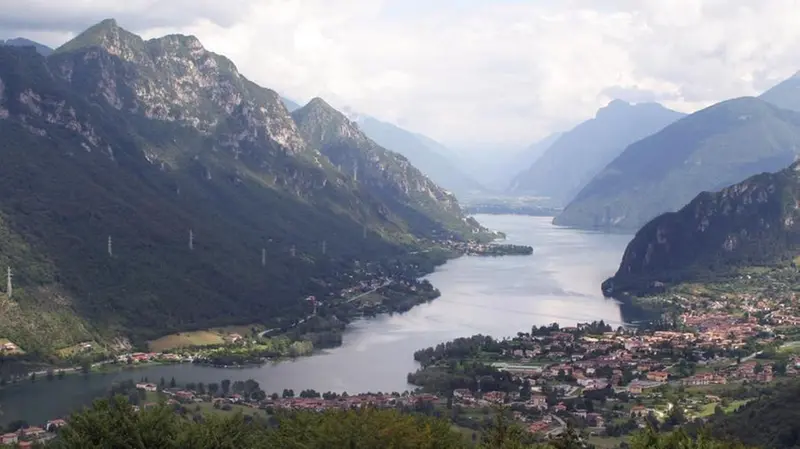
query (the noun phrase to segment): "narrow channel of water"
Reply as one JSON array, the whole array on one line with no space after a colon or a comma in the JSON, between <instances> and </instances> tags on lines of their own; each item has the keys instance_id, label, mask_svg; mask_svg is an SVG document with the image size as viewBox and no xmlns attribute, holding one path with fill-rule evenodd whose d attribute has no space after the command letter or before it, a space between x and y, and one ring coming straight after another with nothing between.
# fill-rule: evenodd
<instances>
[{"instance_id":1,"label":"narrow channel of water","mask_svg":"<svg viewBox=\"0 0 800 449\"><path fill-rule=\"evenodd\" d=\"M180 382L218 382L224 379L238 380L255 379L266 392L312 388L318 391L402 391L411 387L406 384L406 374L416 369L412 354L418 349L456 338L481 333L497 337L510 336L531 327L556 322L565 325L601 319L615 325L623 321L618 303L602 297L600 283L615 271L630 236L600 233L555 227L547 217L480 215L477 219L487 226L507 233L509 242L534 246L533 256L481 257L463 257L449 262L427 277L443 294L431 303L419 306L404 314L379 317L356 322L345 335L342 346L314 356L283 363L237 370L183 365L157 366L108 374L86 376L68 376L62 380L27 383L0 391L0 425L19 418L34 423L61 416L103 394L113 382L147 377L151 382L174 377Z\"/></svg>"}]
</instances>

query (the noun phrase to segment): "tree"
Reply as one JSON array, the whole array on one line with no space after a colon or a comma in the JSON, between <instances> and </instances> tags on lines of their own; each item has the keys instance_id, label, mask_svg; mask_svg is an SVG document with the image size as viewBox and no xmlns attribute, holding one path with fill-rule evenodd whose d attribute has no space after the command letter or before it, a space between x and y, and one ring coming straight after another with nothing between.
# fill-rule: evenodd
<instances>
[{"instance_id":1,"label":"tree","mask_svg":"<svg viewBox=\"0 0 800 449\"><path fill-rule=\"evenodd\" d=\"M204 383L203 382L199 382L197 385L197 390L198 394L204 395L206 392L206 387Z\"/></svg>"},{"instance_id":2,"label":"tree","mask_svg":"<svg viewBox=\"0 0 800 449\"><path fill-rule=\"evenodd\" d=\"M171 388L176 388L176 381L174 377L172 377L170 381L169 386Z\"/></svg>"},{"instance_id":3,"label":"tree","mask_svg":"<svg viewBox=\"0 0 800 449\"><path fill-rule=\"evenodd\" d=\"M570 423L568 423L566 431L561 434L557 439L553 441L552 446L555 449L582 449L583 445L581 442L580 437L573 425Z\"/></svg>"},{"instance_id":4,"label":"tree","mask_svg":"<svg viewBox=\"0 0 800 449\"><path fill-rule=\"evenodd\" d=\"M304 398L317 398L321 397L319 393L312 389L308 389L300 392L299 397Z\"/></svg>"},{"instance_id":5,"label":"tree","mask_svg":"<svg viewBox=\"0 0 800 449\"><path fill-rule=\"evenodd\" d=\"M497 407L494 411L495 415L494 420L483 436L483 441L481 447L487 449L522 449L525 447L522 442L522 436L524 431L518 426L510 422L501 408Z\"/></svg>"},{"instance_id":6,"label":"tree","mask_svg":"<svg viewBox=\"0 0 800 449\"><path fill-rule=\"evenodd\" d=\"M291 389L284 389L282 395L283 398L293 398L295 395L294 391Z\"/></svg>"},{"instance_id":7,"label":"tree","mask_svg":"<svg viewBox=\"0 0 800 449\"><path fill-rule=\"evenodd\" d=\"M262 390L260 389L255 391L250 394L251 399L259 402L265 400L267 396L266 393Z\"/></svg>"},{"instance_id":8,"label":"tree","mask_svg":"<svg viewBox=\"0 0 800 449\"><path fill-rule=\"evenodd\" d=\"M219 384L214 382L208 384L207 388L209 393L213 396L215 396L219 390L220 388Z\"/></svg>"},{"instance_id":9,"label":"tree","mask_svg":"<svg viewBox=\"0 0 800 449\"><path fill-rule=\"evenodd\" d=\"M244 392L247 394L251 394L256 391L260 389L259 383L253 379L249 379L244 382Z\"/></svg>"},{"instance_id":10,"label":"tree","mask_svg":"<svg viewBox=\"0 0 800 449\"><path fill-rule=\"evenodd\" d=\"M278 393L272 393L270 397L274 402L276 400L279 399L279 397Z\"/></svg>"},{"instance_id":11,"label":"tree","mask_svg":"<svg viewBox=\"0 0 800 449\"><path fill-rule=\"evenodd\" d=\"M529 380L530 379L525 379L522 384L520 391L520 399L526 401L530 399L531 397L531 384Z\"/></svg>"},{"instance_id":12,"label":"tree","mask_svg":"<svg viewBox=\"0 0 800 449\"><path fill-rule=\"evenodd\" d=\"M245 385L243 381L238 380L233 383L233 392L236 394L243 394L245 391Z\"/></svg>"},{"instance_id":13,"label":"tree","mask_svg":"<svg viewBox=\"0 0 800 449\"><path fill-rule=\"evenodd\" d=\"M231 381L227 379L224 379L221 383L221 387L223 396L227 396L228 395L230 391Z\"/></svg>"}]
</instances>

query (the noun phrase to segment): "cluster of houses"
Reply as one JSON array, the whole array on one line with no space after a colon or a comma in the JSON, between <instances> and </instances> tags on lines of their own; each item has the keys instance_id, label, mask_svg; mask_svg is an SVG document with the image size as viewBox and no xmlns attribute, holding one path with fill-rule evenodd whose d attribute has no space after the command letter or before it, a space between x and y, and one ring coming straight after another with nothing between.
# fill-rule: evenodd
<instances>
[{"instance_id":1,"label":"cluster of houses","mask_svg":"<svg viewBox=\"0 0 800 449\"><path fill-rule=\"evenodd\" d=\"M6 341L0 345L0 353L5 354L15 354L23 352L20 347L14 343L10 341Z\"/></svg>"},{"instance_id":2,"label":"cluster of houses","mask_svg":"<svg viewBox=\"0 0 800 449\"><path fill-rule=\"evenodd\" d=\"M173 353L149 352L150 353L138 352L130 353L122 354L117 356L117 362L124 363L130 362L136 364L159 361L157 362L170 362L174 363L181 362L190 362L194 359L190 356Z\"/></svg>"},{"instance_id":3,"label":"cluster of houses","mask_svg":"<svg viewBox=\"0 0 800 449\"><path fill-rule=\"evenodd\" d=\"M5 446L11 446L19 448L29 448L38 443L42 443L53 439L57 434L58 430L67 423L62 419L54 419L46 423L43 427L33 426L22 428L15 432L7 433L0 435L0 445Z\"/></svg>"},{"instance_id":4,"label":"cluster of houses","mask_svg":"<svg viewBox=\"0 0 800 449\"><path fill-rule=\"evenodd\" d=\"M389 395L361 394L330 399L318 398L289 398L267 399L261 403L261 407L273 407L277 409L322 411L330 409L349 409L365 407L391 408L403 406L412 406L419 403L434 402L439 400L438 396L429 394Z\"/></svg>"},{"instance_id":5,"label":"cluster of houses","mask_svg":"<svg viewBox=\"0 0 800 449\"><path fill-rule=\"evenodd\" d=\"M637 332L633 331L602 332L590 335L584 331L586 325L530 334L522 334L504 342L502 361L492 364L497 368L510 373L519 380L527 380L535 391L545 386L557 392L560 398L580 397L587 391L612 388L614 393L626 392L633 397L643 394L647 389L670 383L677 385L702 386L739 381L770 382L774 376L774 368L771 363L754 360L737 363L733 361L708 372L699 372L689 375L676 368L682 360L676 355L686 350L701 354L708 345L727 348L737 348L747 339L762 332L762 326L753 318L714 313L710 314L684 314L684 323L695 328L696 332L662 331ZM534 393L527 401L519 401L519 393L485 392L478 399L469 390L455 390L452 397L465 407L479 407L494 403L504 403L508 405L556 413L568 411L564 403L548 404L545 396ZM602 415L580 410L572 410L567 413L582 417L589 426L603 427L605 423ZM543 419L530 424L530 430L537 432L554 427L552 421ZM787 366L787 375L800 375L800 357ZM630 414L635 417L646 416L649 410L634 408Z\"/></svg>"},{"instance_id":6,"label":"cluster of houses","mask_svg":"<svg viewBox=\"0 0 800 449\"><path fill-rule=\"evenodd\" d=\"M236 404L259 408L268 408L292 410L301 410L322 411L330 409L350 409L368 406L382 408L390 408L402 406L412 406L419 403L434 402L439 400L438 396L424 393L416 394L391 395L387 394L364 394L348 396L337 396L333 398L304 398L300 397L282 398L268 398L258 401L251 400L241 394L229 394L222 397L213 397L207 394L201 394L195 391L179 388L161 388L155 383L138 383L135 388L149 392L159 391L168 396L166 403L170 405L193 403L210 402L221 406L225 404ZM155 403L145 403L142 408L146 408L157 405Z\"/></svg>"},{"instance_id":7,"label":"cluster of houses","mask_svg":"<svg viewBox=\"0 0 800 449\"><path fill-rule=\"evenodd\" d=\"M354 286L342 289L339 293L340 296L346 298L370 291L380 287L386 284L391 279L382 277L369 280L370 281L363 280L359 282Z\"/></svg>"}]
</instances>

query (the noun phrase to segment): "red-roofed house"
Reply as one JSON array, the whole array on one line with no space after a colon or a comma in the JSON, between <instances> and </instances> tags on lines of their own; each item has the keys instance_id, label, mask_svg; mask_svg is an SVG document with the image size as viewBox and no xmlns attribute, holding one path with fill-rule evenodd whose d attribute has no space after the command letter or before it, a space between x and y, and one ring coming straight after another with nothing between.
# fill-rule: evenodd
<instances>
[{"instance_id":1,"label":"red-roofed house","mask_svg":"<svg viewBox=\"0 0 800 449\"><path fill-rule=\"evenodd\" d=\"M6 445L10 445L14 444L18 442L18 435L15 433L5 433L7 434L0 435L0 444Z\"/></svg>"}]
</instances>

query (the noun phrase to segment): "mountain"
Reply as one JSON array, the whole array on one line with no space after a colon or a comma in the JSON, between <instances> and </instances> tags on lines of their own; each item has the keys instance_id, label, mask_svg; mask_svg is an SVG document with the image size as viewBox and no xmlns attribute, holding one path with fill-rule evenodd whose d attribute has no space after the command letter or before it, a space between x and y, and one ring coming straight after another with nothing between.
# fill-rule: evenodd
<instances>
[{"instance_id":1,"label":"mountain","mask_svg":"<svg viewBox=\"0 0 800 449\"><path fill-rule=\"evenodd\" d=\"M800 252L800 163L793 163L790 167L776 173L763 173L714 193L704 192L695 197L691 202L676 212L668 212L652 220L639 230L626 248L619 268L614 277L604 283L604 290L608 292L634 290L651 286L653 282L676 282L689 279L696 279L710 272L717 273L731 267L789 261Z\"/></svg>"},{"instance_id":2,"label":"mountain","mask_svg":"<svg viewBox=\"0 0 800 449\"><path fill-rule=\"evenodd\" d=\"M106 20L88 29L44 59L31 48L0 47L0 155L0 266L13 268L14 295L0 294L0 337L10 339L28 351L47 354L82 341L144 340L177 331L266 321L305 313L307 305L300 299L308 295L325 296L333 287L344 286L355 261L381 260L420 247L421 239L440 234L465 236L478 226L467 225L456 201L417 177L406 186L418 196L430 195L418 203L395 190L375 192L339 170L303 137L277 94L246 79L229 59L206 50L194 36L172 35L146 41L118 26L114 20ZM415 208L433 210L421 220Z\"/></svg>"},{"instance_id":3,"label":"mountain","mask_svg":"<svg viewBox=\"0 0 800 449\"><path fill-rule=\"evenodd\" d=\"M746 97L726 101L704 109L682 119L654 135L641 140L631 145L588 184L555 220L555 224L588 228L595 226L608 226L626 229L636 229L659 214L679 209L701 191L720 189L760 172L779 170L792 162L800 151L800 114L778 108L756 98Z\"/></svg>"},{"instance_id":4,"label":"mountain","mask_svg":"<svg viewBox=\"0 0 800 449\"><path fill-rule=\"evenodd\" d=\"M510 193L529 194L550 198L552 205L562 206L568 202L598 173L630 144L656 132L682 117L681 113L668 109L656 103L645 103L633 105L620 100L615 100L599 110L594 118L584 122L562 135L548 147L542 156L537 159L529 169L517 175L510 184Z\"/></svg>"},{"instance_id":5,"label":"mountain","mask_svg":"<svg viewBox=\"0 0 800 449\"><path fill-rule=\"evenodd\" d=\"M45 57L50 55L53 51L53 49L47 46L25 38L12 38L4 41L0 39L0 45L12 46L21 47L32 47L40 54Z\"/></svg>"},{"instance_id":6,"label":"mountain","mask_svg":"<svg viewBox=\"0 0 800 449\"><path fill-rule=\"evenodd\" d=\"M382 147L368 137L357 124L319 98L314 98L306 106L294 111L292 115L302 136L312 147L317 149L343 172L350 174L362 185L374 192L383 200L405 210L410 222L422 221L431 226L438 222L445 223L462 232L478 232L480 227L474 221L465 219L455 198L451 193L442 189L412 165L406 157ZM439 232L448 232L444 227Z\"/></svg>"},{"instance_id":7,"label":"mountain","mask_svg":"<svg viewBox=\"0 0 800 449\"><path fill-rule=\"evenodd\" d=\"M709 419L707 427L716 437L739 441L752 447L783 449L791 449L800 446L800 405L800 385L795 379L776 382L757 390L758 395L739 407L731 414L712 415ZM786 368L787 363L780 360L772 366L777 367L782 365ZM793 368L794 363L789 362L788 367Z\"/></svg>"},{"instance_id":8,"label":"mountain","mask_svg":"<svg viewBox=\"0 0 800 449\"><path fill-rule=\"evenodd\" d=\"M447 155L451 151L434 140L421 135L413 133L389 123L367 116L359 115L355 121L364 134L379 145L389 150L403 155L414 165L438 184L460 196L464 196L484 190L477 182L459 170Z\"/></svg>"},{"instance_id":9,"label":"mountain","mask_svg":"<svg viewBox=\"0 0 800 449\"><path fill-rule=\"evenodd\" d=\"M288 111L291 112L300 108L301 106L297 103L287 98L282 96L281 100Z\"/></svg>"},{"instance_id":10,"label":"mountain","mask_svg":"<svg viewBox=\"0 0 800 449\"><path fill-rule=\"evenodd\" d=\"M759 96L759 98L781 108L796 111L800 111L800 71L791 77L766 91Z\"/></svg>"},{"instance_id":11,"label":"mountain","mask_svg":"<svg viewBox=\"0 0 800 449\"><path fill-rule=\"evenodd\" d=\"M542 139L534 143L522 150L514 154L500 165L501 166L498 175L507 181L510 173L513 175L513 179L506 189L512 191L516 190L516 183L521 181L520 175L529 170L531 166L537 162L541 157L564 133L557 132L548 135Z\"/></svg>"}]
</instances>

